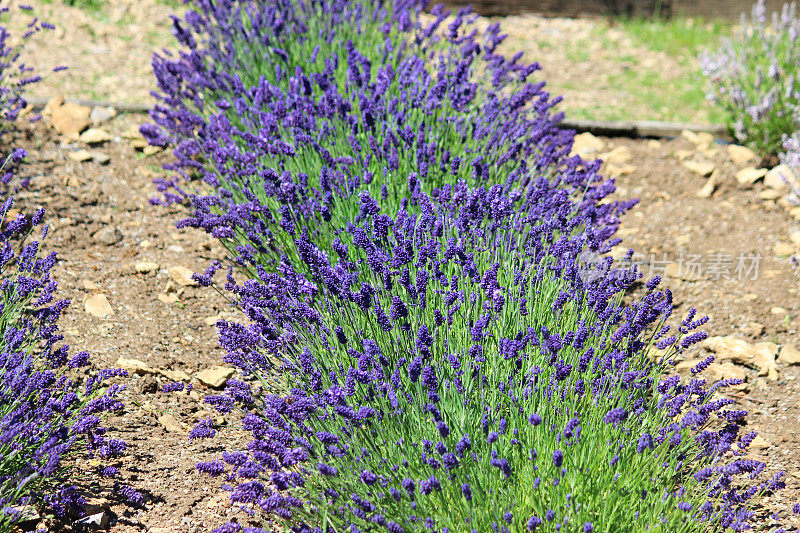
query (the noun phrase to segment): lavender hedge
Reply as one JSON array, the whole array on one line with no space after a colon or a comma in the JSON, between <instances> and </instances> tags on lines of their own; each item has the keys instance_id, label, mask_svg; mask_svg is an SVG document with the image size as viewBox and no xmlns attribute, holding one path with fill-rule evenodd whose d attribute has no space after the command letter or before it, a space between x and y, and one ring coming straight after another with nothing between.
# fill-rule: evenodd
<instances>
[{"instance_id":1,"label":"lavender hedge","mask_svg":"<svg viewBox=\"0 0 800 533\"><path fill-rule=\"evenodd\" d=\"M42 254L40 241L30 240L31 233L43 222L44 210L40 209L32 216L10 213L14 202L10 196L0 206L0 364L0 532L15 531L20 522L39 516L35 510L48 511L62 517L80 510L84 500L74 485L81 476L70 466L71 458L79 454L91 454L106 459L118 456L124 449L124 442L107 437L100 424L103 413L120 410L122 405L116 398L119 386L107 384L109 378L123 374L117 370L88 371L88 353L70 354L59 333L57 321L70 302L55 299L57 283L50 275L56 261L56 253ZM15 119L25 105L23 89L38 80L20 60L20 49L8 46L9 33L0 26L0 135L7 133L7 123ZM23 149L7 150L4 144L3 152L11 152L0 164L3 185L7 184L26 154ZM47 25L34 20L23 40ZM114 476L115 468L100 469L100 475ZM48 229L44 225L40 238L45 239Z\"/></svg>"},{"instance_id":2,"label":"lavender hedge","mask_svg":"<svg viewBox=\"0 0 800 533\"><path fill-rule=\"evenodd\" d=\"M225 451L221 462L199 463L201 471L229 477L231 498L250 512L272 514L294 531L619 530L701 531L713 527L746 528L754 495L781 487L781 476L758 482L765 465L741 458L754 434L741 435L738 423L745 415L714 394L734 380L709 385L699 375L711 360L699 364L691 381L669 376L670 363L706 335L692 313L670 334L671 296L652 279L641 298L622 300L638 276L635 270L614 268L610 260L582 261L614 246L619 216L635 203L608 201L614 183L597 175L598 164L569 156L573 135L557 128L556 100L529 78L539 67L494 53L503 38L495 24L481 32L467 10L450 19L442 9L423 19L419 3L200 2L174 27L185 51L153 58L162 100L142 131L154 145L174 145L176 179L159 183L165 202L183 202L193 213L179 225L203 228L226 244L233 260L226 284L249 323L218 323L226 361L242 369L246 377L206 400L224 412L241 407L253 440L246 451ZM193 438L214 436L214 428L205 420L191 433ZM196 280L209 286L221 264L214 264ZM220 531L241 530L234 522Z\"/></svg>"}]
</instances>

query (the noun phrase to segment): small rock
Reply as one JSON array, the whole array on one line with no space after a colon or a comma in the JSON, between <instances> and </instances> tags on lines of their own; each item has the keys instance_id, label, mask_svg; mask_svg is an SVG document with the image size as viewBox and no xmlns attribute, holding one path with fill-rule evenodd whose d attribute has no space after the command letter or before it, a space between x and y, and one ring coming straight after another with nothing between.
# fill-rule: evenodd
<instances>
[{"instance_id":1,"label":"small rock","mask_svg":"<svg viewBox=\"0 0 800 533\"><path fill-rule=\"evenodd\" d=\"M167 413L162 415L158 418L158 422L169 432L178 433L183 433L184 431L183 427L178 419L172 414Z\"/></svg>"},{"instance_id":2,"label":"small rock","mask_svg":"<svg viewBox=\"0 0 800 533\"><path fill-rule=\"evenodd\" d=\"M142 147L142 149L143 153L148 156L156 154L161 152L163 149L160 147L149 145Z\"/></svg>"},{"instance_id":3,"label":"small rock","mask_svg":"<svg viewBox=\"0 0 800 533\"><path fill-rule=\"evenodd\" d=\"M192 378L189 374L183 371L179 370L173 370L159 369L156 371L171 381L179 381L190 382Z\"/></svg>"},{"instance_id":4,"label":"small rock","mask_svg":"<svg viewBox=\"0 0 800 533\"><path fill-rule=\"evenodd\" d=\"M146 140L142 139L132 139L130 144L134 149L138 150L142 150L148 146L148 144Z\"/></svg>"},{"instance_id":5,"label":"small rock","mask_svg":"<svg viewBox=\"0 0 800 533\"><path fill-rule=\"evenodd\" d=\"M695 195L699 198L710 198L713 194L719 184L720 179L720 175L719 171L715 169L704 185Z\"/></svg>"},{"instance_id":6,"label":"small rock","mask_svg":"<svg viewBox=\"0 0 800 533\"><path fill-rule=\"evenodd\" d=\"M90 123L89 119L91 111L89 107L69 102L62 105L51 108L51 120L54 127L61 135L76 135L88 127Z\"/></svg>"},{"instance_id":7,"label":"small rock","mask_svg":"<svg viewBox=\"0 0 800 533\"><path fill-rule=\"evenodd\" d=\"M704 150L711 146L714 142L714 136L707 132L697 132L696 134L697 142L695 143L699 148Z\"/></svg>"},{"instance_id":8,"label":"small rock","mask_svg":"<svg viewBox=\"0 0 800 533\"><path fill-rule=\"evenodd\" d=\"M738 167L746 164L753 160L757 157L755 153L747 147L732 144L727 146L727 151L730 158Z\"/></svg>"},{"instance_id":9,"label":"small rock","mask_svg":"<svg viewBox=\"0 0 800 533\"><path fill-rule=\"evenodd\" d=\"M755 337L761 336L765 331L765 327L763 324L756 322L750 322L740 330L745 334Z\"/></svg>"},{"instance_id":10,"label":"small rock","mask_svg":"<svg viewBox=\"0 0 800 533\"><path fill-rule=\"evenodd\" d=\"M176 293L168 294L160 293L157 297L160 302L167 304L171 304L175 303L179 301L179 297Z\"/></svg>"},{"instance_id":11,"label":"small rock","mask_svg":"<svg viewBox=\"0 0 800 533\"><path fill-rule=\"evenodd\" d=\"M796 220L800 221L800 207L797 207L790 209L789 214Z\"/></svg>"},{"instance_id":12,"label":"small rock","mask_svg":"<svg viewBox=\"0 0 800 533\"><path fill-rule=\"evenodd\" d=\"M790 233L789 236L790 241L796 246L800 247L800 230L797 230Z\"/></svg>"},{"instance_id":13,"label":"small rock","mask_svg":"<svg viewBox=\"0 0 800 533\"><path fill-rule=\"evenodd\" d=\"M758 435L750 442L750 448L757 450L763 450L769 448L770 445L769 442L759 435Z\"/></svg>"},{"instance_id":14,"label":"small rock","mask_svg":"<svg viewBox=\"0 0 800 533\"><path fill-rule=\"evenodd\" d=\"M778 360L784 364L791 365L800 365L800 350L793 344L785 344L781 349L778 356Z\"/></svg>"},{"instance_id":15,"label":"small rock","mask_svg":"<svg viewBox=\"0 0 800 533\"><path fill-rule=\"evenodd\" d=\"M680 135L685 139L692 143L693 144L698 144L699 142L697 134L695 132L688 130L683 130Z\"/></svg>"},{"instance_id":16,"label":"small rock","mask_svg":"<svg viewBox=\"0 0 800 533\"><path fill-rule=\"evenodd\" d=\"M72 160L76 162L83 162L88 161L92 159L92 155L88 150L83 149L68 153L68 157Z\"/></svg>"},{"instance_id":17,"label":"small rock","mask_svg":"<svg viewBox=\"0 0 800 533\"><path fill-rule=\"evenodd\" d=\"M135 140L139 139L142 140L144 139L137 125L133 125L121 133L121 137L127 139L131 140Z\"/></svg>"},{"instance_id":18,"label":"small rock","mask_svg":"<svg viewBox=\"0 0 800 533\"><path fill-rule=\"evenodd\" d=\"M662 147L662 143L660 141L653 139L647 141L647 146L652 149L659 149Z\"/></svg>"},{"instance_id":19,"label":"small rock","mask_svg":"<svg viewBox=\"0 0 800 533\"><path fill-rule=\"evenodd\" d=\"M151 261L140 261L135 264L134 268L136 272L145 274L150 272L157 271L159 267L159 264Z\"/></svg>"},{"instance_id":20,"label":"small rock","mask_svg":"<svg viewBox=\"0 0 800 533\"><path fill-rule=\"evenodd\" d=\"M139 246L144 249L148 249L148 248L152 247L152 242L148 240L144 240L139 243Z\"/></svg>"},{"instance_id":21,"label":"small rock","mask_svg":"<svg viewBox=\"0 0 800 533\"><path fill-rule=\"evenodd\" d=\"M748 293L743 296L745 301L754 301L758 299L759 299L759 295L755 293Z\"/></svg>"},{"instance_id":22,"label":"small rock","mask_svg":"<svg viewBox=\"0 0 800 533\"><path fill-rule=\"evenodd\" d=\"M750 185L754 183L766 175L767 170L762 168L757 169L753 167L747 167L738 171L735 176L740 185Z\"/></svg>"},{"instance_id":23,"label":"small rock","mask_svg":"<svg viewBox=\"0 0 800 533\"><path fill-rule=\"evenodd\" d=\"M76 521L75 524L79 528L104 529L108 527L109 523L109 517L105 512L101 512L92 515L86 516Z\"/></svg>"},{"instance_id":24,"label":"small rock","mask_svg":"<svg viewBox=\"0 0 800 533\"><path fill-rule=\"evenodd\" d=\"M86 279L82 280L82 284L85 290L99 290L102 288L98 284L90 280Z\"/></svg>"},{"instance_id":25,"label":"small rock","mask_svg":"<svg viewBox=\"0 0 800 533\"><path fill-rule=\"evenodd\" d=\"M784 308L775 306L777 307L771 307L770 312L771 314L779 316L785 316L788 314L788 310Z\"/></svg>"},{"instance_id":26,"label":"small rock","mask_svg":"<svg viewBox=\"0 0 800 533\"><path fill-rule=\"evenodd\" d=\"M711 162L707 161L693 161L684 161L683 163L684 167L697 174L704 177L711 175L715 169L715 165Z\"/></svg>"},{"instance_id":27,"label":"small rock","mask_svg":"<svg viewBox=\"0 0 800 533\"><path fill-rule=\"evenodd\" d=\"M115 117L117 115L117 111L112 107L106 107L96 106L98 107L93 107L90 113L90 120L92 124L96 126L108 121Z\"/></svg>"},{"instance_id":28,"label":"small rock","mask_svg":"<svg viewBox=\"0 0 800 533\"><path fill-rule=\"evenodd\" d=\"M111 159L109 155L99 151L95 150L91 150L89 153L93 161L99 164L104 165L109 163Z\"/></svg>"},{"instance_id":29,"label":"small rock","mask_svg":"<svg viewBox=\"0 0 800 533\"><path fill-rule=\"evenodd\" d=\"M147 375L154 375L158 371L150 367L143 361L136 359L130 359L122 357L119 357L115 364L116 366L125 370L132 374Z\"/></svg>"},{"instance_id":30,"label":"small rock","mask_svg":"<svg viewBox=\"0 0 800 533\"><path fill-rule=\"evenodd\" d=\"M93 235L93 239L98 242L107 246L111 246L118 243L123 239L123 235L118 228L112 226L108 226L99 230Z\"/></svg>"},{"instance_id":31,"label":"small rock","mask_svg":"<svg viewBox=\"0 0 800 533\"><path fill-rule=\"evenodd\" d=\"M599 152L605 147L605 142L590 133L587 132L576 135L574 139L571 155L577 155L584 159L594 159Z\"/></svg>"},{"instance_id":32,"label":"small rock","mask_svg":"<svg viewBox=\"0 0 800 533\"><path fill-rule=\"evenodd\" d=\"M113 316L114 312L109 303L107 297L103 294L96 294L89 297L84 303L85 311L90 314L96 317L101 318L108 316Z\"/></svg>"},{"instance_id":33,"label":"small rock","mask_svg":"<svg viewBox=\"0 0 800 533\"><path fill-rule=\"evenodd\" d=\"M768 375L770 370L776 368L776 358L778 351L777 345L771 342L763 342L755 344L751 344L741 338L716 336L706 339L702 345L707 349L716 353L717 360L721 362L727 360L757 369L760 375Z\"/></svg>"},{"instance_id":34,"label":"small rock","mask_svg":"<svg viewBox=\"0 0 800 533\"><path fill-rule=\"evenodd\" d=\"M104 143L109 141L113 138L109 133L102 129L98 128L89 128L80 135L79 140L84 143L89 144L97 144Z\"/></svg>"},{"instance_id":35,"label":"small rock","mask_svg":"<svg viewBox=\"0 0 800 533\"><path fill-rule=\"evenodd\" d=\"M772 189L766 189L758 193L758 197L763 200L769 201L773 201L778 199L782 197L782 194L778 190Z\"/></svg>"},{"instance_id":36,"label":"small rock","mask_svg":"<svg viewBox=\"0 0 800 533\"><path fill-rule=\"evenodd\" d=\"M696 154L696 150L688 150L680 149L675 151L675 156L679 161L683 161L692 157Z\"/></svg>"},{"instance_id":37,"label":"small rock","mask_svg":"<svg viewBox=\"0 0 800 533\"><path fill-rule=\"evenodd\" d=\"M184 286L195 286L197 283L192 279L193 271L183 266L173 266L168 269L168 273L171 278L179 285Z\"/></svg>"},{"instance_id":38,"label":"small rock","mask_svg":"<svg viewBox=\"0 0 800 533\"><path fill-rule=\"evenodd\" d=\"M789 182L794 182L794 174L789 166L781 164L768 171L764 177L764 184L768 187L778 190L789 190Z\"/></svg>"},{"instance_id":39,"label":"small rock","mask_svg":"<svg viewBox=\"0 0 800 533\"><path fill-rule=\"evenodd\" d=\"M608 164L606 168L608 174L619 177L628 175L633 174L637 170L636 166L628 164L618 165L612 164ZM625 195L620 192L621 197Z\"/></svg>"},{"instance_id":40,"label":"small rock","mask_svg":"<svg viewBox=\"0 0 800 533\"><path fill-rule=\"evenodd\" d=\"M632 155L630 149L626 146L618 146L610 151L599 155L598 158L603 160L606 164L619 165L623 165L630 162Z\"/></svg>"},{"instance_id":41,"label":"small rock","mask_svg":"<svg viewBox=\"0 0 800 533\"><path fill-rule=\"evenodd\" d=\"M214 315L216 316L212 316L204 318L203 321L207 326L212 326L216 324L222 317L219 315Z\"/></svg>"},{"instance_id":42,"label":"small rock","mask_svg":"<svg viewBox=\"0 0 800 533\"><path fill-rule=\"evenodd\" d=\"M224 386L228 379L235 374L235 369L221 366L214 366L201 371L196 376L199 381L204 384L213 388L220 388Z\"/></svg>"},{"instance_id":43,"label":"small rock","mask_svg":"<svg viewBox=\"0 0 800 533\"><path fill-rule=\"evenodd\" d=\"M776 256L781 257L787 257L791 255L796 251L796 247L791 244L783 242L777 242L773 247L773 251Z\"/></svg>"}]
</instances>

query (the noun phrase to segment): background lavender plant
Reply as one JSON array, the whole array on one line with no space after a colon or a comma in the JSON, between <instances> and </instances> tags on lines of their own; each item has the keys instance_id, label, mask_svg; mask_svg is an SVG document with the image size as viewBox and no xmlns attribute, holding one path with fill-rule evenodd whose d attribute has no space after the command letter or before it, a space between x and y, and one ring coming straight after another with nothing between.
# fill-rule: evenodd
<instances>
[{"instance_id":1,"label":"background lavender plant","mask_svg":"<svg viewBox=\"0 0 800 533\"><path fill-rule=\"evenodd\" d=\"M710 79L711 87L708 98L723 108L728 114L731 131L737 140L752 147L763 156L776 156L783 152L783 137L798 131L800 87L800 45L797 38L800 33L800 20L794 3L784 3L781 13L775 12L768 18L763 0L759 0L753 7L750 19L742 17L741 27L732 38L724 40L719 50L702 54L701 63L704 73Z\"/></svg>"}]
</instances>

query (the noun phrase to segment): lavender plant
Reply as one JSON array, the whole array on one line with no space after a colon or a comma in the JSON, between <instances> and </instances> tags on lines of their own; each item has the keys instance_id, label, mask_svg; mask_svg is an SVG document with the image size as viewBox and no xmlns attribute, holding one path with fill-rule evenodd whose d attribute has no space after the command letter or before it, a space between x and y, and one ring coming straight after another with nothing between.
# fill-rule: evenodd
<instances>
[{"instance_id":1,"label":"lavender plant","mask_svg":"<svg viewBox=\"0 0 800 533\"><path fill-rule=\"evenodd\" d=\"M107 370L89 377L82 376L76 371L88 364L88 355L85 351L70 356L57 329L57 319L70 302L53 298L58 284L49 273L57 260L53 252L41 258L39 241L25 242L33 227L41 223L44 213L41 209L30 219L21 214L12 219L7 217L13 201L9 198L0 209L4 225L0 233L0 290L2 294L0 314L0 477L0 531L10 531L18 520L26 517L25 506L48 506L56 513L62 515L82 505L82 499L71 485L66 459L84 449L105 458L116 456L124 449L124 442L104 437L105 430L99 425L104 412L120 410L122 404L115 398L119 386L106 384L109 377L120 375L121 371Z\"/></svg>"},{"instance_id":2,"label":"lavender plant","mask_svg":"<svg viewBox=\"0 0 800 533\"><path fill-rule=\"evenodd\" d=\"M603 252L613 245L618 217L634 203L603 201L615 186L597 174L598 164L568 157L573 137L557 128L556 100L527 78L539 68L494 54L503 37L496 25L479 35L465 10L449 21L436 7L431 25L421 24L416 3L371 6L360 3L242 2L205 4L174 27L186 50L175 61L164 55L153 59L162 99L143 132L153 145L175 145L177 179L159 183L166 202L185 202L194 212L179 225L203 228L226 244L235 263L226 284L250 323L219 323L226 361L241 368L247 381L231 381L225 394L207 399L223 412L241 406L253 439L247 451L224 452L223 462L199 463L199 470L231 479L231 498L252 513L274 514L294 531L547 530L699 531L714 527L746 528L750 501L756 494L781 487L780 477L755 482L765 465L740 459L754 434L740 435L737 423L744 415L713 395L733 380L708 386L699 376L685 382L666 375L675 356L705 337L692 313L670 336L671 295L651 282L643 298L624 306L620 298L637 275L605 265L587 275L578 258L587 249ZM203 420L191 433L192 439L215 435L211 420ZM220 264L195 279L208 286ZM669 352L654 361L650 356L653 345Z\"/></svg>"},{"instance_id":3,"label":"lavender plant","mask_svg":"<svg viewBox=\"0 0 800 533\"><path fill-rule=\"evenodd\" d=\"M792 135L798 128L800 89L800 43L797 38L800 33L800 22L795 3L785 3L780 13L775 12L768 18L763 0L759 0L753 7L750 19L742 18L741 28L732 38L724 40L719 50L702 54L700 59L704 74L710 79L711 89L707 97L727 112L732 133L739 142L750 145L762 155L774 157L783 152L782 144L784 135Z\"/></svg>"}]
</instances>

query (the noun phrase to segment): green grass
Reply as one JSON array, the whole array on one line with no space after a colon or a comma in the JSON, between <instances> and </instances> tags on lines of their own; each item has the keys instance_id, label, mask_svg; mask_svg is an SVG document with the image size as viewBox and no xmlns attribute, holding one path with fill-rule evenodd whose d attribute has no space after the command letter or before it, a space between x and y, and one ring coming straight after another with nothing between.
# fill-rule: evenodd
<instances>
[{"instance_id":1,"label":"green grass","mask_svg":"<svg viewBox=\"0 0 800 533\"><path fill-rule=\"evenodd\" d=\"M707 20L691 18L676 17L669 19L662 19L624 18L612 19L611 24L617 26L638 45L643 46L653 51L662 52L679 59L695 58L704 49L715 47L722 37L730 34L731 26L728 22L717 20Z\"/></svg>"}]
</instances>

